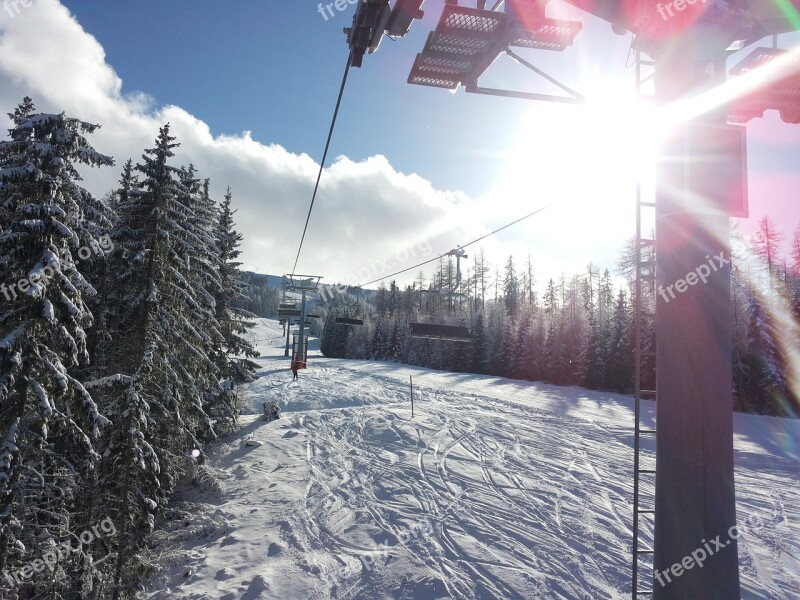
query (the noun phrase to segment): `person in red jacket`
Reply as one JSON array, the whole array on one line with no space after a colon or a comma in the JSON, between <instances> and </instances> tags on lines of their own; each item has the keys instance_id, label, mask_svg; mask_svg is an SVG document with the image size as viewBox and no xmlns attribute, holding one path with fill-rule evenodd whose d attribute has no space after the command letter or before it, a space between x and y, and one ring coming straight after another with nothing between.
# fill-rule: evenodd
<instances>
[{"instance_id":1,"label":"person in red jacket","mask_svg":"<svg viewBox=\"0 0 800 600\"><path fill-rule=\"evenodd\" d=\"M297 361L293 360L291 361L291 365L290 367L293 374L293 381L298 379L298 372L299 366Z\"/></svg>"}]
</instances>

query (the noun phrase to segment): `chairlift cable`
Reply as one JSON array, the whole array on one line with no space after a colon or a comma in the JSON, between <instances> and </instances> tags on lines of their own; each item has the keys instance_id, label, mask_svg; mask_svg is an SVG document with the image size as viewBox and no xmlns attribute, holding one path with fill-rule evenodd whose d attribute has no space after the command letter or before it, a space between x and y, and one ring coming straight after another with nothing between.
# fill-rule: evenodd
<instances>
[{"instance_id":1,"label":"chairlift cable","mask_svg":"<svg viewBox=\"0 0 800 600\"><path fill-rule=\"evenodd\" d=\"M481 241L499 232L535 215L550 207L555 203L550 203L518 219L482 236L465 244L459 245L462 249ZM446 256L446 253L402 270L357 286L362 288L366 286L395 276L428 264Z\"/></svg>"},{"instance_id":2,"label":"chairlift cable","mask_svg":"<svg viewBox=\"0 0 800 600\"><path fill-rule=\"evenodd\" d=\"M407 268L392 274L382 277L360 285L357 287L364 287L371 284L387 279L396 275L401 274L425 265L435 261L443 257L445 255L440 255L428 260L413 266Z\"/></svg>"},{"instance_id":3,"label":"chairlift cable","mask_svg":"<svg viewBox=\"0 0 800 600\"><path fill-rule=\"evenodd\" d=\"M321 177L325 164L331 141L339 110L345 87L351 63L352 55L352 51L348 56L333 116L323 154L311 201L296 258L292 272L296 272L304 240L307 230L315 201L318 191Z\"/></svg>"},{"instance_id":4,"label":"chairlift cable","mask_svg":"<svg viewBox=\"0 0 800 600\"><path fill-rule=\"evenodd\" d=\"M553 203L550 203L516 220L470 242L466 244L460 245L461 248L465 248L478 242L499 232L541 212L545 210L553 205Z\"/></svg>"}]
</instances>

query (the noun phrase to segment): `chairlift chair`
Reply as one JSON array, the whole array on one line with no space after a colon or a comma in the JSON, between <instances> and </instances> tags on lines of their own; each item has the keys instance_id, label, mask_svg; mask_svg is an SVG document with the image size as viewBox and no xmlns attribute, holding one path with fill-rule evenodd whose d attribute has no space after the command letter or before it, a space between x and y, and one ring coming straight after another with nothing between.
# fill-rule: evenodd
<instances>
[{"instance_id":1,"label":"chairlift chair","mask_svg":"<svg viewBox=\"0 0 800 600\"><path fill-rule=\"evenodd\" d=\"M412 338L433 339L445 341L462 342L471 342L470 332L467 327L422 323L410 323L410 331L409 333Z\"/></svg>"},{"instance_id":2,"label":"chairlift chair","mask_svg":"<svg viewBox=\"0 0 800 600\"><path fill-rule=\"evenodd\" d=\"M334 320L335 324L339 324L349 326L363 326L363 320L359 319L355 319L339 317Z\"/></svg>"},{"instance_id":3,"label":"chairlift chair","mask_svg":"<svg viewBox=\"0 0 800 600\"><path fill-rule=\"evenodd\" d=\"M337 317L333 323L348 326L363 326L363 321L362 319L346 317ZM348 306L347 311L348 314L351 314L351 310L357 314L358 314L359 310L359 305L360 301L357 295L356 297L356 302L353 304Z\"/></svg>"}]
</instances>

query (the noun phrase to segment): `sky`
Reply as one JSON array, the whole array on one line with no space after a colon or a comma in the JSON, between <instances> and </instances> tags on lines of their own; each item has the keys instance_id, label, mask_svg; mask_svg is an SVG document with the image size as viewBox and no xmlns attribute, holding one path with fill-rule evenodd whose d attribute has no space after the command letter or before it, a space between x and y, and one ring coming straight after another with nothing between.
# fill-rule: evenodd
<instances>
[{"instance_id":1,"label":"sky","mask_svg":"<svg viewBox=\"0 0 800 600\"><path fill-rule=\"evenodd\" d=\"M427 0L424 20L414 22L410 35L398 40L385 39L377 53L365 57L363 67L351 70L297 272L320 275L328 282L365 283L443 253L546 205L543 212L480 243L490 259L501 267L512 254L518 266L530 254L540 279L583 271L588 263L613 269L623 244L634 232L635 183L641 171L646 183L652 158L648 132L660 121L634 98L633 69L627 67L631 38L614 34L607 23L555 1L548 6L549 16L582 19L584 29L566 52L531 51L524 56L590 99L584 107L449 92L406 84L409 69L441 13L444 0ZM246 269L279 275L292 270L348 53L342 29L351 23L353 4L324 18L312 0L231 2L148 0L107 2L26 0L26 5L0 2L0 113L10 112L28 94L42 111L62 112L103 126L90 140L97 149L116 158L116 167L82 171L87 188L100 197L115 186L125 159L138 160L166 121L180 142L175 164L194 164L219 199L230 185L237 210L237 227L244 235L242 260ZM769 213L789 240L800 224L800 127L784 124L774 112L748 123L750 218L739 225L747 235L761 216ZM552 92L523 68L500 58L481 81L482 85ZM800 39L796 34L780 37L782 47L796 46ZM729 67L743 58L747 51L730 57Z\"/></svg>"}]
</instances>

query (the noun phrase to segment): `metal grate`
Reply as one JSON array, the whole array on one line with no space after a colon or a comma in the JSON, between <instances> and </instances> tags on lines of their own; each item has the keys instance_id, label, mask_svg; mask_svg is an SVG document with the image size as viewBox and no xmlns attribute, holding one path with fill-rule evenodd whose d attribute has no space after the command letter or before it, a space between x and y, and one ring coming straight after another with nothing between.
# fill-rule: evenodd
<instances>
[{"instance_id":1,"label":"metal grate","mask_svg":"<svg viewBox=\"0 0 800 600\"><path fill-rule=\"evenodd\" d=\"M412 84L448 89L455 89L460 85L461 79L459 74L437 68L429 62L425 62L431 57L426 57L422 54L418 54L413 67L407 81Z\"/></svg>"},{"instance_id":2,"label":"metal grate","mask_svg":"<svg viewBox=\"0 0 800 600\"><path fill-rule=\"evenodd\" d=\"M795 123L800 119L800 58L794 56L790 59L793 66L793 72L770 84L767 88L757 90L740 99L733 102L730 106L728 120L737 123L745 123L751 119L763 117L764 112L768 110L777 110L785 120ZM788 56L787 50L772 48L757 48L730 71L732 75L744 75L780 57Z\"/></svg>"},{"instance_id":3,"label":"metal grate","mask_svg":"<svg viewBox=\"0 0 800 600\"><path fill-rule=\"evenodd\" d=\"M540 17L527 21L524 27L512 20L507 13L483 10L448 4L444 10L435 30L429 34L423 50L417 57L408 78L408 83L455 90L460 85L477 89L477 80L501 53L508 50L510 45L535 49L562 50L570 45L583 25L578 21L562 21Z\"/></svg>"},{"instance_id":4,"label":"metal grate","mask_svg":"<svg viewBox=\"0 0 800 600\"><path fill-rule=\"evenodd\" d=\"M478 37L461 35L450 33L443 33L435 32L431 38L430 42L423 51L429 50L469 55L473 56L481 54L488 50L490 43L487 39Z\"/></svg>"},{"instance_id":5,"label":"metal grate","mask_svg":"<svg viewBox=\"0 0 800 600\"><path fill-rule=\"evenodd\" d=\"M446 89L457 89L459 82L451 80L412 74L408 79L408 83L432 87L436 87Z\"/></svg>"},{"instance_id":6,"label":"metal grate","mask_svg":"<svg viewBox=\"0 0 800 600\"><path fill-rule=\"evenodd\" d=\"M473 61L461 60L454 58L450 58L439 56L433 56L422 54L418 63L418 67L421 72L428 71L433 71L442 74L450 74L457 75L466 73L470 71L474 65Z\"/></svg>"},{"instance_id":7,"label":"metal grate","mask_svg":"<svg viewBox=\"0 0 800 600\"><path fill-rule=\"evenodd\" d=\"M510 46L558 51L562 51L572 44L575 38L582 29L582 23L578 22L560 21L549 19L544 19L539 22L531 24L527 27L523 28L516 27L511 30L509 37Z\"/></svg>"},{"instance_id":8,"label":"metal grate","mask_svg":"<svg viewBox=\"0 0 800 600\"><path fill-rule=\"evenodd\" d=\"M487 11L481 11L450 5L444 11L437 30L453 29L462 31L477 32L490 34L497 30L503 23L505 19L505 13L494 13Z\"/></svg>"},{"instance_id":9,"label":"metal grate","mask_svg":"<svg viewBox=\"0 0 800 600\"><path fill-rule=\"evenodd\" d=\"M756 49L751 53L730 71L732 75L743 75L771 61L775 58L781 57L786 55L787 51L782 49L761 47ZM800 58L795 58L793 62L800 64Z\"/></svg>"}]
</instances>

